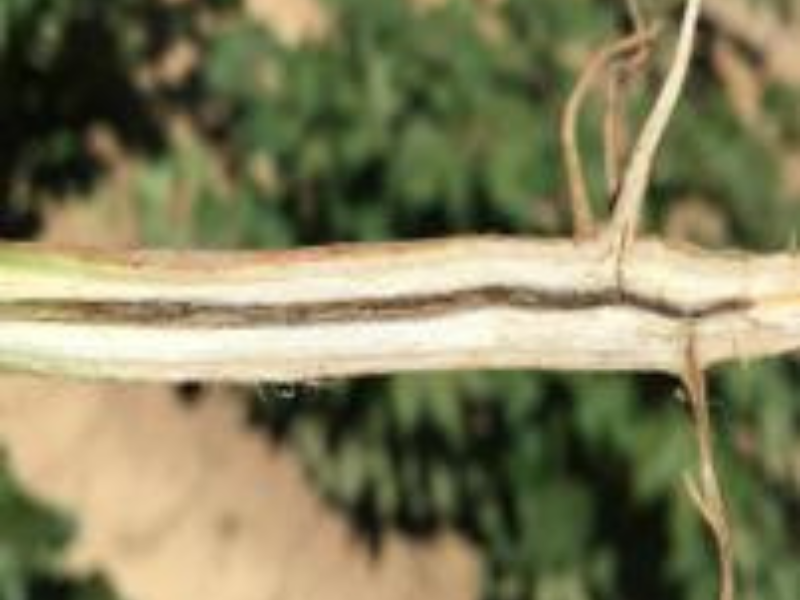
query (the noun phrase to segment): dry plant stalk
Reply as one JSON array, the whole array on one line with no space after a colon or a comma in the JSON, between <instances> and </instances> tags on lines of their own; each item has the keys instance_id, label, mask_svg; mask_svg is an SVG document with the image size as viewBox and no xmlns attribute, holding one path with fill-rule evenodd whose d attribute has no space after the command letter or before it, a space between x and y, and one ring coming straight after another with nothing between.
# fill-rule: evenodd
<instances>
[{"instance_id":1,"label":"dry plant stalk","mask_svg":"<svg viewBox=\"0 0 800 600\"><path fill-rule=\"evenodd\" d=\"M336 246L280 252L246 253L160 252L96 253L13 245L0 247L0 365L8 368L63 375L145 380L200 380L284 381L420 370L524 367L560 370L663 371L683 378L689 390L701 464L699 480L687 480L687 489L715 536L720 559L720 600L733 599L733 563L730 530L715 469L703 371L718 363L786 353L800 348L800 259L788 253L763 256L741 253L716 254L635 236L654 157L682 89L691 56L701 0L688 0L674 63L633 151L610 222L595 234L574 137L574 126L585 89L610 60L640 50L650 36L638 23L635 35L601 52L587 70L568 106L562 131L570 177L575 238L545 241L504 237L467 237L406 243Z\"/></svg>"},{"instance_id":2,"label":"dry plant stalk","mask_svg":"<svg viewBox=\"0 0 800 600\"><path fill-rule=\"evenodd\" d=\"M0 251L0 362L7 367L67 375L146 380L292 380L421 370L525 367L557 370L654 371L682 374L686 340L693 335L698 366L702 369L727 361L752 359L792 351L800 346L800 261L788 254L761 257L741 254L714 255L645 238L634 242L624 260L624 276L621 287L615 260L602 240L532 241L499 236L388 244L341 246L268 253L187 253L147 252L97 255L13 246Z\"/></svg>"}]
</instances>

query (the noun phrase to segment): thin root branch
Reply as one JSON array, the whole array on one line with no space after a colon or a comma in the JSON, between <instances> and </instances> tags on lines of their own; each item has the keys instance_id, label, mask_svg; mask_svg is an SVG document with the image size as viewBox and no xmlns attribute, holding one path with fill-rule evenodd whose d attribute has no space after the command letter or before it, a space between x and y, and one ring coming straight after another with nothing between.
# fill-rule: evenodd
<instances>
[{"instance_id":1,"label":"thin root branch","mask_svg":"<svg viewBox=\"0 0 800 600\"><path fill-rule=\"evenodd\" d=\"M686 370L684 374L684 381L688 392L699 460L699 475L695 477L687 474L684 481L687 493L711 531L715 541L719 563L719 600L733 600L735 591L734 570L734 556L730 524L715 464L713 449L713 436L708 404L705 375L698 366L694 345L694 338L690 336L686 354Z\"/></svg>"},{"instance_id":2,"label":"thin root branch","mask_svg":"<svg viewBox=\"0 0 800 600\"><path fill-rule=\"evenodd\" d=\"M583 71L566 104L561 121L561 141L567 173L570 209L574 234L578 237L587 237L593 233L594 225L586 183L577 142L577 121L588 91L607 67L614 61L625 55L638 50L643 46L651 43L655 36L654 30L636 33L606 46L594 54Z\"/></svg>"},{"instance_id":3,"label":"thin root branch","mask_svg":"<svg viewBox=\"0 0 800 600\"><path fill-rule=\"evenodd\" d=\"M619 69L613 69L608 78L606 90L606 110L603 125L604 152L606 181L609 198L613 198L619 186L620 174L620 167L624 156L627 136L624 127L624 121L621 115L622 78Z\"/></svg>"},{"instance_id":4,"label":"thin root branch","mask_svg":"<svg viewBox=\"0 0 800 600\"><path fill-rule=\"evenodd\" d=\"M624 117L624 108L625 100L632 77L642 70L648 61L653 45L649 43L643 43L623 60L613 62L610 66L605 89L605 112L603 122L604 166L608 196L611 209L613 209L613 202L619 190L622 170L629 147L628 133ZM627 10L636 35L647 36L647 29L642 12L636 0L626 0ZM653 38L658 34L658 28L653 27Z\"/></svg>"},{"instance_id":5,"label":"thin root branch","mask_svg":"<svg viewBox=\"0 0 800 600\"><path fill-rule=\"evenodd\" d=\"M635 145L630 161L623 176L619 196L614 209L611 222L606 232L613 246L613 250L618 263L635 236L656 153L681 94L692 55L701 8L702 0L687 0L677 48L671 67L654 106L643 127Z\"/></svg>"}]
</instances>

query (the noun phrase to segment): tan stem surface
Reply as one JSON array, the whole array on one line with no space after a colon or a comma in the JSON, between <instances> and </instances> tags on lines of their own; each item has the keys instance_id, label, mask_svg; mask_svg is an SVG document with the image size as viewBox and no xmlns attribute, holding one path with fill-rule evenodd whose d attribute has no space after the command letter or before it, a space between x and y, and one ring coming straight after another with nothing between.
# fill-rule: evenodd
<instances>
[{"instance_id":1,"label":"tan stem surface","mask_svg":"<svg viewBox=\"0 0 800 600\"><path fill-rule=\"evenodd\" d=\"M406 371L520 367L563 370L618 370L683 372L687 337L693 335L698 369L729 360L754 358L791 351L800 346L800 260L790 255L711 254L697 249L672 247L655 240L636 240L625 260L625 290L618 289L613 251L601 242L544 241L499 237L470 237L394 244L338 246L294 251L234 254L153 252L106 255L12 246L0 249L0 363L8 368L81 376L155 380L294 380Z\"/></svg>"}]
</instances>

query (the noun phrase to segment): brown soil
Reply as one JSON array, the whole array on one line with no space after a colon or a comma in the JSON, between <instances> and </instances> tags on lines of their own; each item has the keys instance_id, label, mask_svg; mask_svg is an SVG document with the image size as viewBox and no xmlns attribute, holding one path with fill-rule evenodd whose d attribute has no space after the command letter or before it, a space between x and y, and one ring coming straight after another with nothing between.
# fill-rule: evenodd
<instances>
[{"instance_id":1,"label":"brown soil","mask_svg":"<svg viewBox=\"0 0 800 600\"><path fill-rule=\"evenodd\" d=\"M377 555L372 555L335 513L322 502L309 487L294 457L244 426L242 407L230 390L216 389L192 408L178 404L170 388L144 385L92 384L8 376L0 384L0 436L10 452L13 464L28 489L78 516L82 525L70 559L76 569L99 568L111 575L121 592L133 600L238 600L466 599L477 597L477 569L473 553L455 536L442 536L422 543L391 534Z\"/></svg>"}]
</instances>

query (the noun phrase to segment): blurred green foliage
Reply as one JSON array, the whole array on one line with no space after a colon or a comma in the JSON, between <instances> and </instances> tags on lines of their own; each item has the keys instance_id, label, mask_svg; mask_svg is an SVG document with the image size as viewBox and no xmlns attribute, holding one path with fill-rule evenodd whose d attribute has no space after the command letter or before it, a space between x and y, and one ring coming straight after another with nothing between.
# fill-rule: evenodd
<instances>
[{"instance_id":1,"label":"blurred green foliage","mask_svg":"<svg viewBox=\"0 0 800 600\"><path fill-rule=\"evenodd\" d=\"M174 35L194 39L201 56L186 89L169 107L192 121L195 133L170 141L139 168L134 188L149 242L163 246L280 247L337 241L409 238L465 232L564 233L558 209L564 192L557 139L559 111L589 52L618 33L625 20L623 5L591 0L507 0L496 7L454 0L434 8L412 10L404 0L320 0L331 26L323 37L287 45L233 2L214 4L219 11L200 37L192 35L193 19ZM714 595L716 560L700 519L681 488L682 474L694 464L693 442L676 382L658 377L479 372L391 377L321 385L293 396L280 393L254 404L254 420L298 450L320 490L343 510L380 550L381 534L393 526L420 533L452 526L474 539L484 556L486 600L565 600L637 598L702 600ZM711 61L712 27L705 30L690 85L659 161L648 205L650 227L663 229L689 197L704 198L726 236L715 244L758 249L785 248L798 222L800 202L781 183L779 153L799 147L798 89L771 84L764 94L764 130L756 131L737 116ZM734 516L743 599L796 600L800 588L800 406L793 394L800 384L800 371L793 361L729 367L713 374L711 387L722 474ZM603 211L598 106L590 106L580 132L598 210ZM631 119L640 118L656 88L663 62L632 102ZM663 19L675 17L676 2L646 4Z\"/></svg>"},{"instance_id":2,"label":"blurred green foliage","mask_svg":"<svg viewBox=\"0 0 800 600\"><path fill-rule=\"evenodd\" d=\"M58 561L73 533L72 524L63 515L20 491L19 483L10 471L4 455L0 455L0 600L113 600L118 597L101 577L94 575L79 577L69 575L59 568Z\"/></svg>"}]
</instances>

